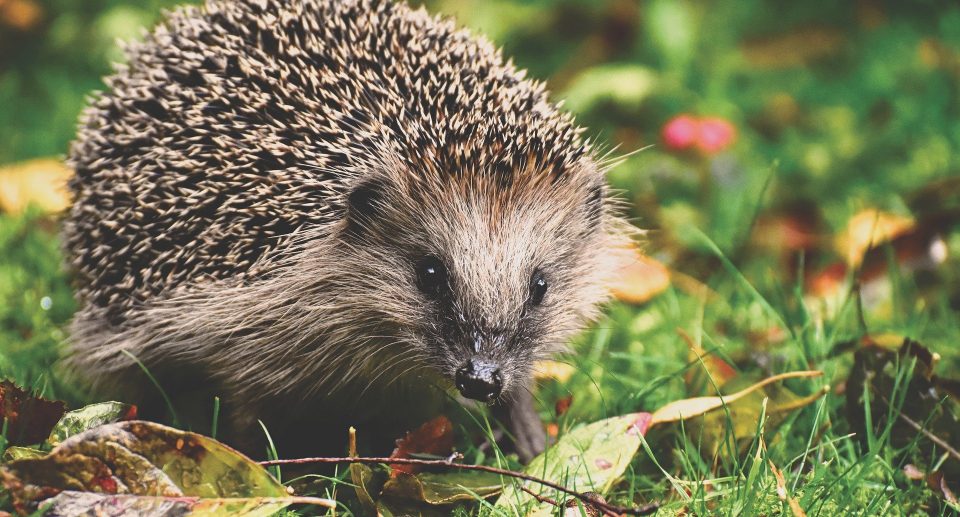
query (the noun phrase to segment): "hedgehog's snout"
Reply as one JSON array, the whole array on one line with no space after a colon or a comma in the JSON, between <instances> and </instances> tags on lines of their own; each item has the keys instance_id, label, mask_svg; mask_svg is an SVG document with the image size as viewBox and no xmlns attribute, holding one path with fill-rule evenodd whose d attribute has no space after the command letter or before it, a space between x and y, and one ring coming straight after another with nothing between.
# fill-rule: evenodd
<instances>
[{"instance_id":1,"label":"hedgehog's snout","mask_svg":"<svg viewBox=\"0 0 960 517\"><path fill-rule=\"evenodd\" d=\"M460 368L456 371L455 380L457 388L464 397L488 403L493 401L500 395L503 385L503 378L498 364L491 360L474 357L470 359Z\"/></svg>"}]
</instances>

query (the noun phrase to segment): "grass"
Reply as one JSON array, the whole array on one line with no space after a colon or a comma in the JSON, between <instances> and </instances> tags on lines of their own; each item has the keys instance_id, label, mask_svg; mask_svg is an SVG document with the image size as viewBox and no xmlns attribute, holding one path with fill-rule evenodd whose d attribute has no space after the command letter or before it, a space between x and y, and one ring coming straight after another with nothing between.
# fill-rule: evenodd
<instances>
[{"instance_id":1,"label":"grass","mask_svg":"<svg viewBox=\"0 0 960 517\"><path fill-rule=\"evenodd\" d=\"M911 367L905 364L897 371L898 386L891 395L895 403L887 414L869 414L869 402L863 405L868 430L879 430L864 437L855 435L849 423L850 409L836 387L843 386L850 369L851 354L829 355L838 342L861 335L855 300L846 299L835 313L823 317L810 313L802 299L774 294L798 291L770 281L762 262L748 261L743 268L728 262L705 280L718 295L711 304L674 286L641 307L613 303L605 318L579 340L577 356L568 359L579 366L567 381L544 380L538 395L544 420L557 423L562 431L578 423L630 412L655 409L667 402L692 395L684 378L691 370L707 371L702 360L692 359L677 329L685 329L713 355L723 357L742 368L741 377L755 380L772 371L814 368L827 372L822 381L794 383L798 394L809 394L825 383L835 388L817 403L789 415L776 426L761 414L753 434L742 438L693 422L653 435L610 501L667 501L662 515L691 511L698 514L735 515L765 515L790 511L778 497L771 463L783 471L789 491L811 515L953 515L925 484L906 480L902 470L907 461L924 470L935 466L942 458L921 456L922 436L905 446L893 444L892 432ZM21 334L6 333L4 375L57 397L61 395L49 366L61 334L55 331L62 323L36 302L42 296L65 291L64 277L55 277L15 299L28 301L12 308L49 333L32 335L33 349L16 347ZM956 370L958 350L944 345L960 342L960 317L947 306L924 306L911 317L892 322L876 317L884 308L865 313L871 332L906 334L941 351L943 374ZM28 217L2 216L3 229L16 229L17 243L38 243L52 240L43 221ZM18 272L39 264L55 264L57 257L56 246L46 245L27 259L8 245L3 267ZM926 303L909 277L899 277L889 298L904 308ZM779 325L792 326L776 344L751 342L751 330ZM496 449L493 458L463 445L469 460L511 465ZM573 394L573 404L567 413L558 417L553 412L554 401ZM466 429L491 431L487 420L465 422ZM723 420L727 431L742 425L728 411ZM32 278L19 272L8 278ZM712 447L705 446L711 439L720 441ZM715 392L711 384L704 393Z\"/></svg>"},{"instance_id":2,"label":"grass","mask_svg":"<svg viewBox=\"0 0 960 517\"><path fill-rule=\"evenodd\" d=\"M743 366L742 377L755 379L771 371L814 368L827 372L823 381L796 383L798 394L813 393L822 383L842 387L850 365L849 353L829 358L829 352L838 342L861 335L854 300L848 298L833 315L823 318L809 313L802 300L763 294L751 279L764 279L763 268L749 262L745 271L729 263L705 281L718 293L712 304L674 287L639 308L615 303L595 328L582 337L571 363L580 364L567 382L543 381L539 394L542 416L565 430L578 423L640 410L652 410L667 402L692 395L683 376L692 370L704 370L703 361L691 360L677 329L684 329L713 353ZM835 389L817 403L789 415L780 425L764 427L761 418L755 434L737 439L727 432L712 450L703 446L715 433L694 423L652 437L623 483L609 499L616 501L667 501L664 516L685 509L698 514L765 515L788 510L778 498L770 463L783 470L787 485L810 515L889 515L952 514L925 484L906 481L902 472L906 458L920 466L933 466L940 458L921 455L919 438L906 447L893 446L890 437L898 411L864 417L880 424L881 434L867 436L866 443L854 434L847 422L850 409ZM61 334L57 331L65 316L42 309L37 300L50 293L65 292L62 276L22 295L14 310L37 325L31 349L15 346L23 334L7 332L3 374L29 386L40 387L51 396L62 396L49 366ZM942 352L945 372L957 365L957 350L945 345L958 342L960 327L956 313L947 306L923 306L910 317L875 326L874 332L896 332L913 337ZM17 242L37 247L52 265L58 255L52 238L37 219L2 216L3 229L16 228ZM21 260L15 246L6 246L4 268L19 272L7 278L33 279L23 273L37 262L35 253ZM759 345L748 340L749 330L786 324L792 326L779 343ZM891 295L901 307L917 307L921 300L909 278L900 277ZM558 418L552 413L555 401L573 394L571 410ZM467 449L468 460L490 461L490 455ZM493 432L485 420L465 423L470 428ZM790 291L774 283L765 287L770 292ZM510 464L496 450L494 464ZM871 323L882 308L865 314Z\"/></svg>"},{"instance_id":3,"label":"grass","mask_svg":"<svg viewBox=\"0 0 960 517\"><path fill-rule=\"evenodd\" d=\"M651 411L673 400L718 393L713 357L732 364L738 376L720 388L725 394L781 371L818 369L824 377L785 383L797 397L830 386L826 397L785 415L764 410L762 396L724 409L717 417L654 430L609 501L664 501L661 514L790 515L789 503L778 498L775 468L783 472L785 489L811 515L956 515L926 483L908 479L903 469L908 462L922 471L942 469L956 488L960 467L920 432L905 433L899 411L919 404L911 394L911 362L898 363L890 372L889 408L874 413L870 403L848 404L854 344L863 334L909 336L941 356L935 373L953 377L960 364L960 237L956 218L937 230L947 259L916 270L897 257L900 248L888 247L876 255L887 270L856 292L850 271L832 295L818 296L811 287L827 267L844 259L837 243L853 216L869 209L916 219L922 231L930 215L960 209L960 187L950 181L960 169L960 29L960 7L948 2L926 2L908 7L894 2L811 2L774 6L760 0L700 2L434 0L428 9L456 14L461 22L489 35L535 77L541 77L603 144L623 154L652 145L651 149L629 155L607 175L626 202L632 221L650 231L644 248L674 271L670 288L640 305L612 302L602 320L576 340L576 355L561 359L575 367L568 379L543 379L538 394L541 416L562 434L577 424L637 411ZM83 99L118 56L112 40L137 25L150 25L172 1L102 0L89 4L39 1L47 21L20 33L0 33L0 42L13 37L21 52L0 57L0 103L15 109L0 111L0 163L64 153ZM24 214L0 213L0 375L76 406L84 401L55 369L66 324L75 308L55 236L56 221L34 210ZM670 149L660 137L664 124L679 113L723 118L736 128L736 142L723 153L706 154ZM517 466L497 449L485 450L460 442L467 461ZM317 479L325 496L350 494L349 474ZM489 420L459 414L460 435L493 433ZM799 226L818 239L798 247L786 238ZM694 357L679 329L708 354ZM572 395L570 410L557 416L555 403ZM956 414L956 401L946 400L943 408Z\"/></svg>"}]
</instances>

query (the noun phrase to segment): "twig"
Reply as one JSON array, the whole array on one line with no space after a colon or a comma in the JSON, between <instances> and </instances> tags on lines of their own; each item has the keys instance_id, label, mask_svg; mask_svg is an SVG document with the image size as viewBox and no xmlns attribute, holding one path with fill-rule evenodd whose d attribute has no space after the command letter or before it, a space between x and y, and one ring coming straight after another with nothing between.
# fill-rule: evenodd
<instances>
[{"instance_id":1,"label":"twig","mask_svg":"<svg viewBox=\"0 0 960 517\"><path fill-rule=\"evenodd\" d=\"M543 496L523 486L520 486L520 489L535 498L538 502L542 503L546 503L552 505L556 507L560 507L561 505L559 502L553 499L546 496Z\"/></svg>"},{"instance_id":2,"label":"twig","mask_svg":"<svg viewBox=\"0 0 960 517\"><path fill-rule=\"evenodd\" d=\"M598 505L599 502L604 502L602 498L598 499L600 496L591 492L583 493L588 497L593 497L592 503L588 503L587 510L587 515L597 515L596 510L609 517L618 517L622 514L602 509ZM521 490L535 498L539 502L549 504L555 507L559 508L575 506L573 501L569 501L564 505L549 497L541 495L523 486L519 486Z\"/></svg>"},{"instance_id":3,"label":"twig","mask_svg":"<svg viewBox=\"0 0 960 517\"><path fill-rule=\"evenodd\" d=\"M899 417L916 430L941 447L946 450L948 454L958 460L960 460L960 451L958 451L945 441L902 413L899 413Z\"/></svg>"},{"instance_id":4,"label":"twig","mask_svg":"<svg viewBox=\"0 0 960 517\"><path fill-rule=\"evenodd\" d=\"M623 507L599 501L591 494L586 494L572 490L553 482L515 471L482 465L472 465L453 462L449 459L430 460L410 458L366 457L314 457L308 458L271 460L258 463L263 466L315 464L334 464L351 463L401 465L412 465L453 468L467 470L487 472L515 478L540 484L567 494L596 507L608 515L635 515L639 516L653 514L659 507L659 503L653 503L637 508Z\"/></svg>"}]
</instances>

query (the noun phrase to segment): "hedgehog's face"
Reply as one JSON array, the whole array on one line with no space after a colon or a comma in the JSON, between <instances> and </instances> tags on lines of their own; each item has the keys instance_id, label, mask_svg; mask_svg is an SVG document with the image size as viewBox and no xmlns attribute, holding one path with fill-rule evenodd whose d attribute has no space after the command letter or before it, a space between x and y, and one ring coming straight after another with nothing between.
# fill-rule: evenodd
<instances>
[{"instance_id":1,"label":"hedgehog's face","mask_svg":"<svg viewBox=\"0 0 960 517\"><path fill-rule=\"evenodd\" d=\"M527 386L534 363L557 351L593 312L606 291L600 280L606 235L603 227L602 184L595 174L596 181L554 183L531 181L526 185L496 186L477 179L401 186L385 180L362 184L349 195L345 239L359 258L350 266L356 274L379 279L378 294L370 300L386 320L378 328L393 327L399 339L410 344L422 360L451 381L465 397L490 402Z\"/></svg>"}]
</instances>

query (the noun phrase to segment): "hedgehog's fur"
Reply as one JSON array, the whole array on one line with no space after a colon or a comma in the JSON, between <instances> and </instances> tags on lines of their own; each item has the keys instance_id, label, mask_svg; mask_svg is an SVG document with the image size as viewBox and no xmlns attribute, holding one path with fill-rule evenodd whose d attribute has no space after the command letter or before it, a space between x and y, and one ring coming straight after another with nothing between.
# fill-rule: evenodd
<instances>
[{"instance_id":1,"label":"hedgehog's fur","mask_svg":"<svg viewBox=\"0 0 960 517\"><path fill-rule=\"evenodd\" d=\"M523 392L533 361L550 355L590 316L605 292L600 278L619 224L610 211L600 163L571 118L549 102L542 84L528 79L485 40L404 4L373 0L212 0L202 8L180 8L141 42L128 46L128 63L107 80L108 89L86 110L68 161L77 171L71 185L75 200L64 226L64 245L76 275L81 309L72 325L70 364L102 391L118 385L129 398L147 382L130 356L138 358L176 398L188 398L199 387L209 388L234 409L233 425L245 431L260 416L276 427L318 409L344 423L361 422L385 407L430 408L409 398L423 396L425 380L448 378L471 351L461 343L464 333L506 335L482 353L501 363L507 400ZM427 253L447 260L456 294L447 311L418 292L412 263ZM527 304L530 273L539 267L550 277L550 289L542 308ZM423 412L404 410L406 426ZM459 328L452 338L444 328Z\"/></svg>"}]
</instances>

